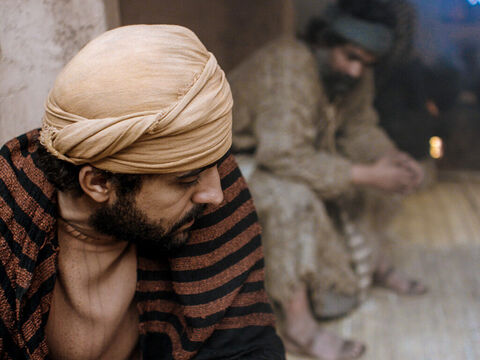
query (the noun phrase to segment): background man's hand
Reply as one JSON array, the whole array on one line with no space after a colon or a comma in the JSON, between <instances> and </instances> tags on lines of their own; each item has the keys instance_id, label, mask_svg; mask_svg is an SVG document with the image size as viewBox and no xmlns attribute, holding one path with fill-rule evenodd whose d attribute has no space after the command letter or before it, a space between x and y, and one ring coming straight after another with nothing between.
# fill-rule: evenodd
<instances>
[{"instance_id":1,"label":"background man's hand","mask_svg":"<svg viewBox=\"0 0 480 360\"><path fill-rule=\"evenodd\" d=\"M418 162L405 152L393 152L387 155L387 156L392 158L398 165L403 167L410 171L413 177L412 190L416 188L421 184L424 179L424 172L422 168Z\"/></svg>"},{"instance_id":2,"label":"background man's hand","mask_svg":"<svg viewBox=\"0 0 480 360\"><path fill-rule=\"evenodd\" d=\"M352 182L356 185L361 185L373 187L388 192L407 194L411 192L421 184L424 176L423 171L419 164L407 154L402 152L393 152L384 156L371 165L357 164L352 166Z\"/></svg>"}]
</instances>

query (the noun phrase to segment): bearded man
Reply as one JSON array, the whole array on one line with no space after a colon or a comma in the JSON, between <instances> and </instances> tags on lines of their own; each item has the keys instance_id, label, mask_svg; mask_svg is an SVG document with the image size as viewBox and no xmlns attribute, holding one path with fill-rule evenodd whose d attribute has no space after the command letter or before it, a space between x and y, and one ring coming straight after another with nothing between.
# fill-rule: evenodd
<instances>
[{"instance_id":1,"label":"bearded man","mask_svg":"<svg viewBox=\"0 0 480 360\"><path fill-rule=\"evenodd\" d=\"M0 356L6 359L284 359L283 346L274 329L274 318L263 287L263 257L256 215L247 187L230 152L232 98L228 82L213 56L191 30L175 25L134 25L109 31L86 45L63 69L48 97L41 131L35 130L10 141L0 150L1 206L1 249L0 266L2 277L0 328Z\"/></svg>"},{"instance_id":2,"label":"bearded man","mask_svg":"<svg viewBox=\"0 0 480 360\"><path fill-rule=\"evenodd\" d=\"M399 205L399 196L415 189L422 182L423 173L418 163L408 155L399 151L378 125L377 115L372 105L374 91L371 67L388 51L392 41L390 17L384 2L364 0L341 1L327 23L313 22L308 31L307 44L291 37L284 37L269 44L254 54L229 75L235 101L233 131L235 151L245 155L239 158L250 173L247 178L254 197L264 231L264 243L266 262L266 288L281 317L283 339L288 350L321 359L355 359L366 349L358 342L342 339L323 330L314 317L331 318L345 314L356 306L364 297L373 280L378 284L403 294L419 294L425 291L424 286L407 278L391 266L391 262L379 245L386 236L385 232L388 221Z\"/></svg>"}]
</instances>

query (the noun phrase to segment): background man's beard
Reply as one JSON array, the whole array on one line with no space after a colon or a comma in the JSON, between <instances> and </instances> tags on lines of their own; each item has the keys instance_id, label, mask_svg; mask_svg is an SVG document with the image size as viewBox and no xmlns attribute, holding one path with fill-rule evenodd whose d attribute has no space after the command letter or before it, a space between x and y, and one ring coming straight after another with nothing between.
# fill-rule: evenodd
<instances>
[{"instance_id":1,"label":"background man's beard","mask_svg":"<svg viewBox=\"0 0 480 360\"><path fill-rule=\"evenodd\" d=\"M327 95L330 101L333 101L336 97L344 95L354 88L358 84L359 80L348 75L337 71L333 69L329 62L330 50L324 47L316 47L313 51L318 67L320 79L324 86Z\"/></svg>"},{"instance_id":2,"label":"background man's beard","mask_svg":"<svg viewBox=\"0 0 480 360\"><path fill-rule=\"evenodd\" d=\"M328 96L331 101L339 96L343 96L354 88L358 83L359 79L350 76L346 74L341 73L332 71L328 71L327 73L323 74L322 78Z\"/></svg>"},{"instance_id":3,"label":"background man's beard","mask_svg":"<svg viewBox=\"0 0 480 360\"><path fill-rule=\"evenodd\" d=\"M89 218L89 224L97 231L104 234L112 236L119 240L130 242L134 244L152 249L157 249L161 251L178 249L188 241L189 237L188 229L181 232L176 233L182 227L198 217L204 211L205 205L197 205L177 222L168 228L164 224L149 221L146 215L136 206L134 196L119 196L113 205L104 205L95 211Z\"/></svg>"}]
</instances>

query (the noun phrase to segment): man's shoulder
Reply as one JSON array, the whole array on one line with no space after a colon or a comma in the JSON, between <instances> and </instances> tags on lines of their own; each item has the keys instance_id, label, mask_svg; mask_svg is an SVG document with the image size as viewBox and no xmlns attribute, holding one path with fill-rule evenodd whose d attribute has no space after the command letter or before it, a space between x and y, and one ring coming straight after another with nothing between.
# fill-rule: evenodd
<instances>
[{"instance_id":1,"label":"man's shoulder","mask_svg":"<svg viewBox=\"0 0 480 360\"><path fill-rule=\"evenodd\" d=\"M0 150L0 178L1 194L0 219L3 224L1 237L4 241L10 239L21 245L24 239L31 238L36 228L38 233L44 233L49 230L54 222L56 208L55 203L55 190L52 184L48 182L43 172L38 166L36 158L39 131L36 129L12 139L3 145Z\"/></svg>"},{"instance_id":2,"label":"man's shoulder","mask_svg":"<svg viewBox=\"0 0 480 360\"><path fill-rule=\"evenodd\" d=\"M20 156L27 157L30 153L34 152L38 145L38 141L40 129L34 129L22 134L17 136L5 142L1 147L1 155L5 160L9 160L12 158ZM2 167L5 165L3 162L0 166Z\"/></svg>"},{"instance_id":3,"label":"man's shoulder","mask_svg":"<svg viewBox=\"0 0 480 360\"><path fill-rule=\"evenodd\" d=\"M308 69L315 69L315 61L313 55L308 47L302 42L291 36L283 36L268 43L249 56L228 74L229 81L234 84L238 82L242 83L251 78L256 84L268 74L279 77L287 76L293 72L308 72Z\"/></svg>"},{"instance_id":4,"label":"man's shoulder","mask_svg":"<svg viewBox=\"0 0 480 360\"><path fill-rule=\"evenodd\" d=\"M308 58L312 57L311 51L309 49L306 44L292 36L282 36L269 43L258 51L261 54L269 55L269 54L283 57L290 56L294 56L299 59L306 57Z\"/></svg>"},{"instance_id":5,"label":"man's shoulder","mask_svg":"<svg viewBox=\"0 0 480 360\"><path fill-rule=\"evenodd\" d=\"M28 177L29 169L33 167L38 171L40 171L37 167L32 155L36 153L39 145L39 129L35 129L20 135L6 142L0 149L0 179L5 186L11 183L21 182L24 177Z\"/></svg>"}]
</instances>

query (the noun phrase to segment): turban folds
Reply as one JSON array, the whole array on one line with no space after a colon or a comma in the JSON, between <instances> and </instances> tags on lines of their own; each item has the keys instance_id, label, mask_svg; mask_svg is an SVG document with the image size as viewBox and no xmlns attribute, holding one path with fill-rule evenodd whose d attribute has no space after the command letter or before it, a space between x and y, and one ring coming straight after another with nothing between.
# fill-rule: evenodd
<instances>
[{"instance_id":1,"label":"turban folds","mask_svg":"<svg viewBox=\"0 0 480 360\"><path fill-rule=\"evenodd\" d=\"M233 103L229 85L215 58L203 45L193 32L181 26L169 25L132 25L118 28L107 32L87 44L66 66L57 78L47 100L40 140L50 153L60 159L79 165L88 163L98 168L118 173L142 174L153 173L168 173L193 170L215 162L223 156L231 146L231 111Z\"/></svg>"}]
</instances>

